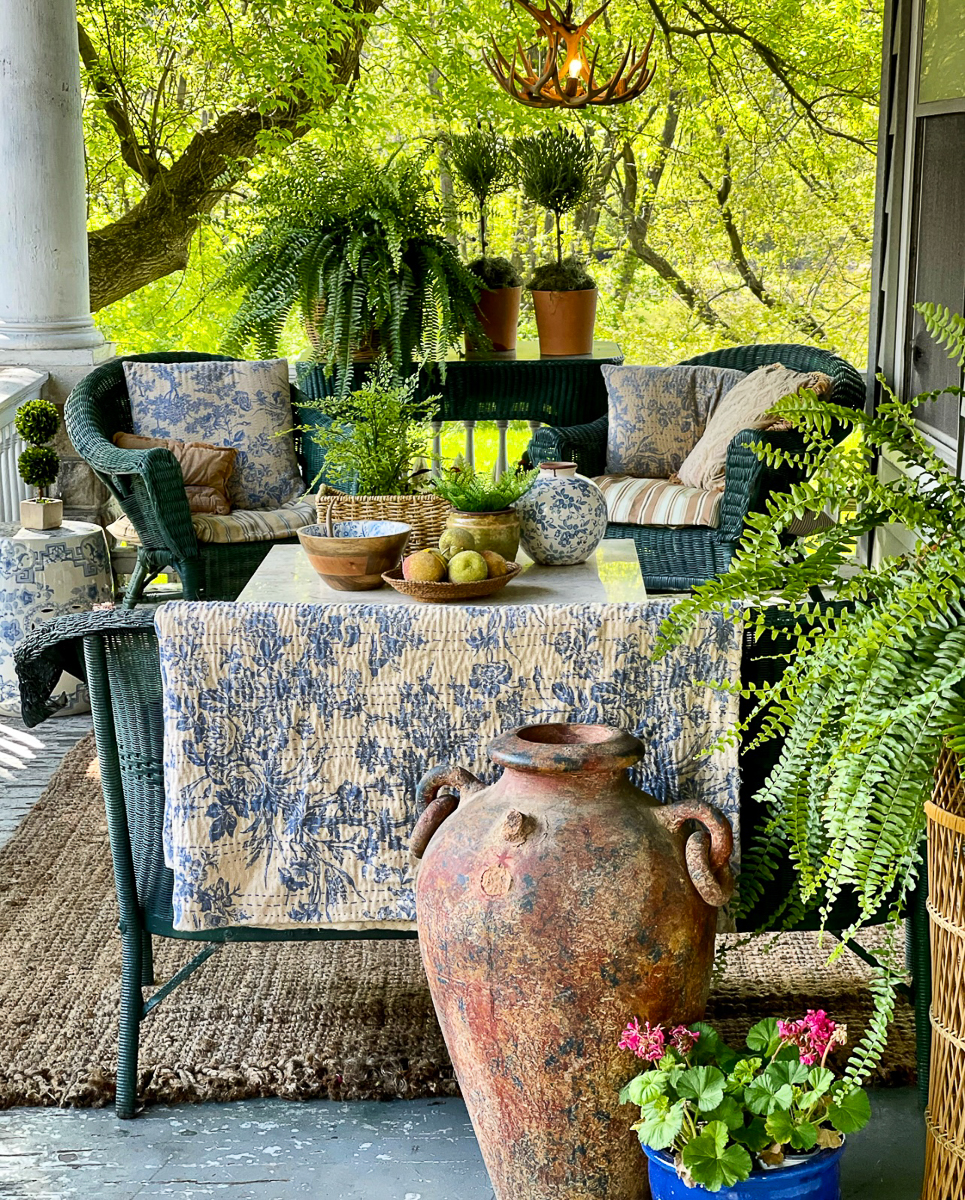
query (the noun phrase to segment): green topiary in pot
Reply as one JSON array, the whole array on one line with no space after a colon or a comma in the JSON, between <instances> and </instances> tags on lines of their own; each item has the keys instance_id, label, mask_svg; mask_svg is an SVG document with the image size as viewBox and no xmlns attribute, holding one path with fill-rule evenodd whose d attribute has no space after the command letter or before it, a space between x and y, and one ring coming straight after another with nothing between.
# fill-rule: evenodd
<instances>
[{"instance_id":1,"label":"green topiary in pot","mask_svg":"<svg viewBox=\"0 0 965 1200\"><path fill-rule=\"evenodd\" d=\"M597 294L595 282L577 258L563 258L562 217L587 201L597 188L600 178L600 161L590 139L561 128L516 139L513 146L519 166L521 187L526 198L553 212L556 233L556 261L537 268L527 286L532 292L541 353L550 357L592 353Z\"/></svg>"},{"instance_id":2,"label":"green topiary in pot","mask_svg":"<svg viewBox=\"0 0 965 1200\"><path fill-rule=\"evenodd\" d=\"M62 500L48 498L46 492L56 481L60 464L59 456L53 448L45 444L55 437L60 425L60 418L55 406L47 399L38 398L25 402L17 411L14 422L16 432L27 445L18 458L18 472L26 484L37 489L37 499L21 501L20 509L21 521L25 527L44 530L59 527L62 520Z\"/></svg>"},{"instance_id":3,"label":"green topiary in pot","mask_svg":"<svg viewBox=\"0 0 965 1200\"><path fill-rule=\"evenodd\" d=\"M492 197L508 188L515 180L516 162L505 139L492 131L478 130L447 139L447 164L461 184L472 194L477 206L480 257L471 262L468 269L484 288L479 301L479 318L492 349L502 351L515 350L521 278L507 258L489 256L487 241L487 208ZM467 351L475 348L472 339L467 337Z\"/></svg>"}]
</instances>

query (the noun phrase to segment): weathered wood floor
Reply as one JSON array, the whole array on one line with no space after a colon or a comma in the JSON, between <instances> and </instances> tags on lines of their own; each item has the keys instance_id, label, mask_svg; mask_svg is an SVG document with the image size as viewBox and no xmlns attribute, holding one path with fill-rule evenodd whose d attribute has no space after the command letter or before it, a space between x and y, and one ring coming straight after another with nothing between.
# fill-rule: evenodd
<instances>
[{"instance_id":1,"label":"weathered wood floor","mask_svg":"<svg viewBox=\"0 0 965 1200\"><path fill-rule=\"evenodd\" d=\"M90 715L53 717L33 730L28 730L19 719L0 716L0 847L7 842L22 819L40 796L63 757L74 744L92 728Z\"/></svg>"}]
</instances>

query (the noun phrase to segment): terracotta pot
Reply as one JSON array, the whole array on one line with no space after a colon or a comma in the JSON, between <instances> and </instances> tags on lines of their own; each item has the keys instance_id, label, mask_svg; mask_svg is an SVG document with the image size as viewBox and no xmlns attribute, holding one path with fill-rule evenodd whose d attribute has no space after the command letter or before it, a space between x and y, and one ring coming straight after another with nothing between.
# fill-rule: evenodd
<instances>
[{"instance_id":1,"label":"terracotta pot","mask_svg":"<svg viewBox=\"0 0 965 1200\"><path fill-rule=\"evenodd\" d=\"M565 356L584 355L592 353L594 328L598 291L594 289L561 292L532 290L541 356Z\"/></svg>"},{"instance_id":2,"label":"terracotta pot","mask_svg":"<svg viewBox=\"0 0 965 1200\"><path fill-rule=\"evenodd\" d=\"M515 351L517 344L517 329L522 288L518 286L495 289L490 291L482 291L477 306L477 314L485 332L492 344L492 351L503 352ZM466 335L465 341L466 353L474 353L478 348L470 337Z\"/></svg>"},{"instance_id":3,"label":"terracotta pot","mask_svg":"<svg viewBox=\"0 0 965 1200\"><path fill-rule=\"evenodd\" d=\"M616 1045L628 1018L675 1023L698 1019L705 1009L713 960L716 908L732 894L730 824L714 807L694 801L662 807L630 782L626 770L642 756L638 739L607 726L546 724L520 728L493 741L488 754L505 772L488 788L466 770L448 765L435 768L418 784L417 801L425 808L413 832L412 853L423 856L416 887L420 949L438 1017L498 1200L584 1200L588 1197L639 1200L648 1194L638 1140L630 1129L635 1110L618 1104L618 1091L640 1064ZM693 820L705 825L685 839L680 831Z\"/></svg>"},{"instance_id":4,"label":"terracotta pot","mask_svg":"<svg viewBox=\"0 0 965 1200\"><path fill-rule=\"evenodd\" d=\"M474 537L476 551L491 550L496 551L508 561L514 561L519 548L520 532L520 518L514 507L494 512L464 512L456 510L451 511L446 520L446 528L454 527L468 530Z\"/></svg>"}]
</instances>

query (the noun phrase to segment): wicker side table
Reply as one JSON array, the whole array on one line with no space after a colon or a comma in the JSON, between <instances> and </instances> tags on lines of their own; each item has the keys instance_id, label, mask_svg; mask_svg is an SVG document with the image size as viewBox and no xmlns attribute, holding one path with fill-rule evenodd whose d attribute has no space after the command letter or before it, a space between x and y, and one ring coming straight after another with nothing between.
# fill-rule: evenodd
<instances>
[{"instance_id":1,"label":"wicker side table","mask_svg":"<svg viewBox=\"0 0 965 1200\"><path fill-rule=\"evenodd\" d=\"M20 716L19 688L13 657L14 646L36 625L67 613L88 611L96 604L111 601L113 597L112 577L105 533L99 525L66 521L59 529L43 531L31 530L10 524L0 524L0 715ZM53 697L61 705L60 714L88 711L87 687L75 677L63 675Z\"/></svg>"}]
</instances>

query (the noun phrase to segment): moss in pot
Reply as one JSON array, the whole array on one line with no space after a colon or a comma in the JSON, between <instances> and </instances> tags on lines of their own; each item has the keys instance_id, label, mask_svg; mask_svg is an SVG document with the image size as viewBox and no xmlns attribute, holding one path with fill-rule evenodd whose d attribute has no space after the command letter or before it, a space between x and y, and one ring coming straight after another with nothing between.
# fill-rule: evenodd
<instances>
[{"instance_id":1,"label":"moss in pot","mask_svg":"<svg viewBox=\"0 0 965 1200\"><path fill-rule=\"evenodd\" d=\"M433 481L434 490L454 507L446 522L447 529L464 529L473 536L473 549L479 552L491 550L503 556L508 563L514 561L519 548L520 520L513 504L531 488L538 471L506 470L497 479L488 473L479 473L458 464Z\"/></svg>"}]
</instances>

